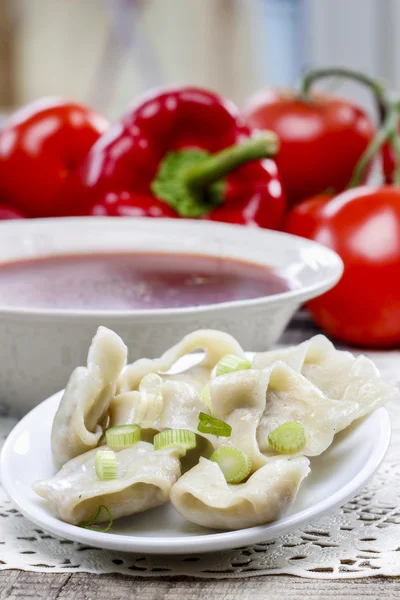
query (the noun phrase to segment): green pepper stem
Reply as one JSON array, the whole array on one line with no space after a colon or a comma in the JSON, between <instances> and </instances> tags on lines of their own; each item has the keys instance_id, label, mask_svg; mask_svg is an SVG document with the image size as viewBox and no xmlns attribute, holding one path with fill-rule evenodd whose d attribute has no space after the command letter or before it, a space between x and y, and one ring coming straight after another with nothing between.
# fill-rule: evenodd
<instances>
[{"instance_id":1,"label":"green pepper stem","mask_svg":"<svg viewBox=\"0 0 400 600\"><path fill-rule=\"evenodd\" d=\"M318 69L310 71L303 77L300 86L299 94L302 99L306 101L310 101L310 90L312 85L318 80L330 77L340 77L356 81L368 87L374 93L379 107L385 104L386 91L383 84L371 77L360 72L349 69L337 67L331 67L333 68Z\"/></svg>"},{"instance_id":2,"label":"green pepper stem","mask_svg":"<svg viewBox=\"0 0 400 600\"><path fill-rule=\"evenodd\" d=\"M279 139L274 132L266 131L254 137L249 139L240 144L231 146L215 154L211 155L198 163L190 167L185 171L183 179L185 184L192 189L198 189L206 186L221 179L237 168L251 161L275 156L279 148Z\"/></svg>"},{"instance_id":3,"label":"green pepper stem","mask_svg":"<svg viewBox=\"0 0 400 600\"><path fill-rule=\"evenodd\" d=\"M400 147L398 150L399 143L397 131L399 120L399 113L400 107L399 102L388 102L388 108L386 117L382 127L368 146L360 158L353 172L352 177L347 187L350 189L360 185L366 169L368 165L386 141L391 140L397 156L395 178L396 182L398 177L400 183ZM399 154L396 153L399 149Z\"/></svg>"}]
</instances>

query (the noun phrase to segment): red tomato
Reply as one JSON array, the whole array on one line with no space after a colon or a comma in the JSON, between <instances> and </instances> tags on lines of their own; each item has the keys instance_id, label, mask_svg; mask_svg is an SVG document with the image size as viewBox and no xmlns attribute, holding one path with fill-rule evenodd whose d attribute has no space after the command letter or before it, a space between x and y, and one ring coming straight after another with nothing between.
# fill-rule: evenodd
<instances>
[{"instance_id":1,"label":"red tomato","mask_svg":"<svg viewBox=\"0 0 400 600\"><path fill-rule=\"evenodd\" d=\"M105 195L104 200L93 205L89 213L90 215L95 216L138 217L177 218L177 213L165 203L146 195L133 194L125 190L117 192L110 192Z\"/></svg>"},{"instance_id":2,"label":"red tomato","mask_svg":"<svg viewBox=\"0 0 400 600\"><path fill-rule=\"evenodd\" d=\"M86 155L89 149L105 130L108 124L104 117L84 105L52 99L42 99L27 106L16 112L4 126L0 133L0 195L7 203L35 217L45 217L60 214L59 195L66 179ZM73 204L73 198L67 200Z\"/></svg>"},{"instance_id":3,"label":"red tomato","mask_svg":"<svg viewBox=\"0 0 400 600\"><path fill-rule=\"evenodd\" d=\"M327 201L316 210L312 202L306 202L301 207L304 214L310 208L310 220L315 219L314 227L310 228L308 222L303 230L304 221L299 220L296 231L297 235L304 235L333 249L341 256L345 267L343 277L334 289L309 303L309 307L316 322L329 334L345 342L359 346L379 348L400 345L400 189L390 186L375 187L363 186L345 192ZM299 212L300 206L293 209L292 223L296 223L294 213Z\"/></svg>"},{"instance_id":4,"label":"red tomato","mask_svg":"<svg viewBox=\"0 0 400 600\"><path fill-rule=\"evenodd\" d=\"M307 238L311 238L317 224L319 215L323 206L333 197L329 194L321 194L299 203L286 215L282 229L287 232Z\"/></svg>"},{"instance_id":5,"label":"red tomato","mask_svg":"<svg viewBox=\"0 0 400 600\"><path fill-rule=\"evenodd\" d=\"M332 189L337 194L346 188L356 164L369 143L374 137L376 129L372 121L363 110L348 100L326 95L313 95L310 103L297 98L293 92L268 90L257 94L251 99L245 111L245 115L250 126L254 128L274 130L281 139L281 148L276 160L290 204Z\"/></svg>"},{"instance_id":6,"label":"red tomato","mask_svg":"<svg viewBox=\"0 0 400 600\"><path fill-rule=\"evenodd\" d=\"M382 166L384 174L385 180L386 182L391 183L393 182L394 173L396 165L396 159L394 149L390 143L386 143L383 147L381 152L382 156Z\"/></svg>"}]
</instances>

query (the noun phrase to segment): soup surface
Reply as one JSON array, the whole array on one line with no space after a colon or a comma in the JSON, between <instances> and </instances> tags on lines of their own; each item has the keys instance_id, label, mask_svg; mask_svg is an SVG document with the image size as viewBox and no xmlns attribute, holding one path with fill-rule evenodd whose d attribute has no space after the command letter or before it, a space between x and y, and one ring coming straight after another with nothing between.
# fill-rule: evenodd
<instances>
[{"instance_id":1,"label":"soup surface","mask_svg":"<svg viewBox=\"0 0 400 600\"><path fill-rule=\"evenodd\" d=\"M99 310L116 310L168 308L195 306L262 297L286 291L290 288L289 283L270 268L243 261L199 255L125 252L120 253L71 254L10 262L0 265L0 305L11 307Z\"/></svg>"}]
</instances>

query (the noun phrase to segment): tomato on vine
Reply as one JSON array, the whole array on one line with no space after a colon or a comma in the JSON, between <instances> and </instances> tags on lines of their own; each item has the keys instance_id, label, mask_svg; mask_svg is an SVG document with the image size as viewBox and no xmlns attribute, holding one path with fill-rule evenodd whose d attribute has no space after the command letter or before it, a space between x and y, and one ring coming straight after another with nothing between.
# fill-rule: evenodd
<instances>
[{"instance_id":1,"label":"tomato on vine","mask_svg":"<svg viewBox=\"0 0 400 600\"><path fill-rule=\"evenodd\" d=\"M386 141L390 139L397 157L400 153L397 131L399 118L397 105L392 105L384 125L359 162L352 179L353 188L333 197L325 196L309 199L294 207L287 218L285 226L286 231L312 239L334 249L341 257L345 266L343 277L333 289L309 303L310 310L316 322L330 335L342 341L359 346L379 348L400 344L400 186L400 169L396 168L394 185L368 186L359 184L365 166Z\"/></svg>"},{"instance_id":2,"label":"tomato on vine","mask_svg":"<svg viewBox=\"0 0 400 600\"><path fill-rule=\"evenodd\" d=\"M384 89L379 83L363 74L340 68L331 68L309 72L303 79L298 91L288 90L268 90L258 93L250 99L244 114L251 127L272 130L279 136L281 144L280 151L276 160L290 205L308 197L323 193L329 188L338 193L345 189L349 183L356 164L374 137L376 130L374 123L364 110L349 100L332 95L315 94L311 90L314 83L321 78L337 76L353 79L369 87L380 102L384 94ZM364 178L369 172L365 169Z\"/></svg>"}]
</instances>

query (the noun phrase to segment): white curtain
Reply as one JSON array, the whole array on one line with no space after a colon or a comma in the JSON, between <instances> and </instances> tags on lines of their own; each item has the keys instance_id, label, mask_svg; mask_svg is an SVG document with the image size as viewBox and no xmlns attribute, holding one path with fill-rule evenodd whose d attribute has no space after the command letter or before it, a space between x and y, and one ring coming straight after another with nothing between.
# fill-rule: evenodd
<instances>
[{"instance_id":1,"label":"white curtain","mask_svg":"<svg viewBox=\"0 0 400 600\"><path fill-rule=\"evenodd\" d=\"M14 72L17 102L21 104L42 95L58 95L91 102L115 116L140 92L149 85L187 83L207 86L223 93L240 103L259 85L254 43L253 0L143 0L139 2L131 0L5 0L12 4L18 21L14 38ZM120 35L112 31L116 5L125 5L132 1L136 10L130 14L132 21L124 23L126 32L136 32L136 42L129 48ZM140 23L137 29L134 21L140 12ZM105 65L108 69L99 73L100 65ZM144 56L146 48L151 50L151 54Z\"/></svg>"}]
</instances>

